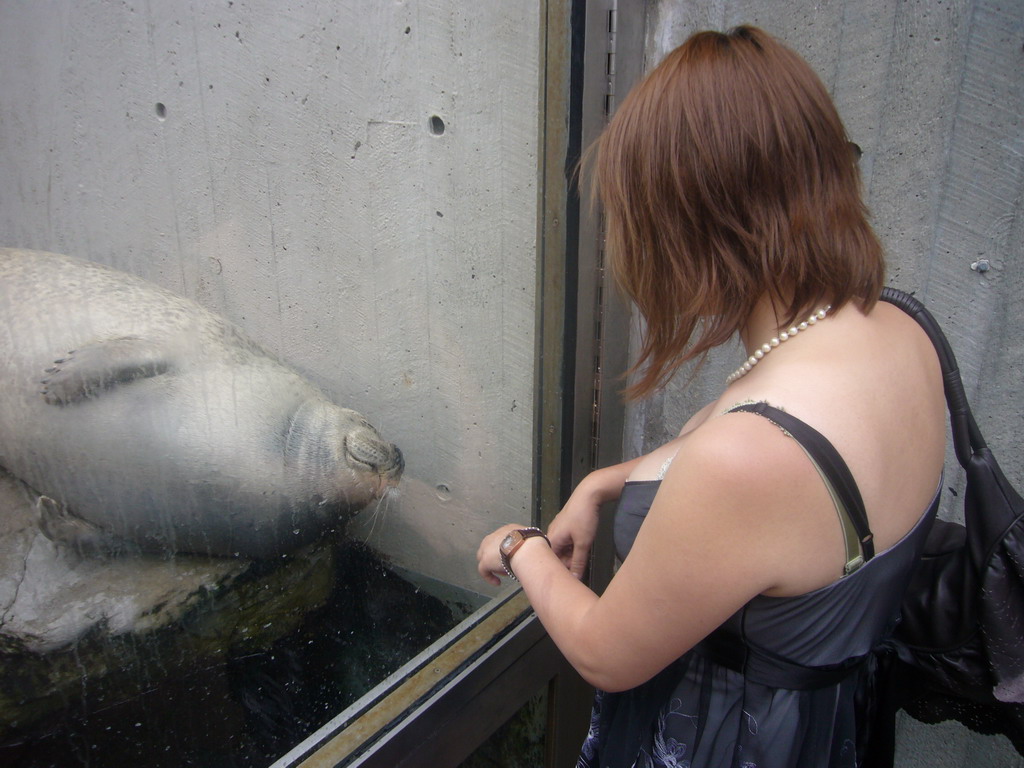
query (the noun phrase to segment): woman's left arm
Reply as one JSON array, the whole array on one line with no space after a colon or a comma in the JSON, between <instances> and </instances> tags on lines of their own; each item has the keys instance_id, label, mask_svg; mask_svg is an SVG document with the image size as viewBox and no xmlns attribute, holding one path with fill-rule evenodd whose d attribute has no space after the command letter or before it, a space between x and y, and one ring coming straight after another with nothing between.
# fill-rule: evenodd
<instances>
[{"instance_id":1,"label":"woman's left arm","mask_svg":"<svg viewBox=\"0 0 1024 768\"><path fill-rule=\"evenodd\" d=\"M817 490L820 484L798 446L761 418L740 415L712 422L687 438L668 472L628 556L601 597L574 578L540 537L527 539L512 557L512 567L546 630L567 659L588 682L606 691L624 690L644 682L696 644L754 596L774 586L799 561L800 549L794 545L792 510L800 507L803 486ZM478 552L480 574L502 574L497 545L514 525L501 528L484 539Z\"/></svg>"}]
</instances>

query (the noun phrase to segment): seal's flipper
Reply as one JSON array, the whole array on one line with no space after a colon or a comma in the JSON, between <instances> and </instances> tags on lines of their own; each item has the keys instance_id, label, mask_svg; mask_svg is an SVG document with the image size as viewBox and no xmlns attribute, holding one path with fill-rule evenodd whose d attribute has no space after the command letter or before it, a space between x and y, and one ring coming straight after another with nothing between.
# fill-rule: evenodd
<instances>
[{"instance_id":1,"label":"seal's flipper","mask_svg":"<svg viewBox=\"0 0 1024 768\"><path fill-rule=\"evenodd\" d=\"M50 497L44 495L37 498L36 505L39 528L47 538L56 544L69 547L84 557L105 557L137 550L135 546L70 512L66 506Z\"/></svg>"},{"instance_id":2,"label":"seal's flipper","mask_svg":"<svg viewBox=\"0 0 1024 768\"><path fill-rule=\"evenodd\" d=\"M47 403L55 405L69 405L99 394L104 390L139 379L157 376L168 371L171 366L165 346L137 337L123 337L92 343L70 352L55 361L52 367L46 369L40 382L42 395Z\"/></svg>"}]
</instances>

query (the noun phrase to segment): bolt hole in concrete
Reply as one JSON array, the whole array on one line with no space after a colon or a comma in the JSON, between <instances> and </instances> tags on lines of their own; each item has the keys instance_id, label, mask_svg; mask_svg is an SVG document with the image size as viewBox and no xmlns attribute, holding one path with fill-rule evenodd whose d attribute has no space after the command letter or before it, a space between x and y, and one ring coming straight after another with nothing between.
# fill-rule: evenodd
<instances>
[{"instance_id":1,"label":"bolt hole in concrete","mask_svg":"<svg viewBox=\"0 0 1024 768\"><path fill-rule=\"evenodd\" d=\"M166 119L166 115L167 111L166 106L162 103L158 102L155 106L155 110L157 118L162 122Z\"/></svg>"},{"instance_id":2,"label":"bolt hole in concrete","mask_svg":"<svg viewBox=\"0 0 1024 768\"><path fill-rule=\"evenodd\" d=\"M437 115L432 115L429 121L429 129L431 133L436 136L443 135L446 129L445 121Z\"/></svg>"}]
</instances>

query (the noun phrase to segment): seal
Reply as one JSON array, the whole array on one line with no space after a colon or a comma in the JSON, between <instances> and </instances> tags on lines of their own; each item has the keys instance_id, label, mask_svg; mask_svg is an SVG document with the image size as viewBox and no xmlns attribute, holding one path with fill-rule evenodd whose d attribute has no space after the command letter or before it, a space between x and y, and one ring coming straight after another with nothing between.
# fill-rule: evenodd
<instances>
[{"instance_id":1,"label":"seal","mask_svg":"<svg viewBox=\"0 0 1024 768\"><path fill-rule=\"evenodd\" d=\"M263 558L277 556L309 543L397 485L405 466L400 449L388 442L356 411L334 405L321 391L218 315L136 276L73 257L37 251L0 249L0 465L40 494L41 528L49 538L88 551L138 550Z\"/></svg>"}]
</instances>

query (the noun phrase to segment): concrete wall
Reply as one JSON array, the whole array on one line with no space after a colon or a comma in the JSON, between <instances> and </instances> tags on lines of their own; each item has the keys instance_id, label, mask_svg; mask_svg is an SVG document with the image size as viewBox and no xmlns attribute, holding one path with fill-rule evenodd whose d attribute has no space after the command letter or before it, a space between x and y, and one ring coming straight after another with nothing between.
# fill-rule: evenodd
<instances>
[{"instance_id":1,"label":"concrete wall","mask_svg":"<svg viewBox=\"0 0 1024 768\"><path fill-rule=\"evenodd\" d=\"M1019 299L1024 283L1022 196L1024 192L1024 50L1024 3L975 0L773 2L769 0L694 2L663 0L650 3L646 58L651 66L694 31L751 22L784 39L814 66L832 92L852 139L863 148L862 168L872 220L888 251L890 284L916 292L943 324L957 355L979 423L1009 477L1019 487L1024 486L1024 452L1019 449L1024 428L1024 310ZM625 456L636 456L674 436L687 415L717 395L724 377L743 360L739 345L717 351L690 388L683 388L684 374L662 394L628 411ZM955 724L925 727L907 718L901 722L898 766L1023 766L1024 762L1003 737L981 737ZM962 497L948 493L943 514L954 515ZM947 485L957 489L962 481L949 463ZM972 270L971 264L986 258L992 268L983 274Z\"/></svg>"},{"instance_id":2,"label":"concrete wall","mask_svg":"<svg viewBox=\"0 0 1024 768\"><path fill-rule=\"evenodd\" d=\"M225 315L325 389L339 403L361 411L405 452L408 468L401 496L378 515L365 514L352 530L412 569L475 589L475 551L481 535L501 522L529 518L532 462L538 83L540 11L534 2L461 3L454 0L373 2L301 0L138 1L3 0L0 11L0 244L75 254L137 273Z\"/></svg>"}]
</instances>

